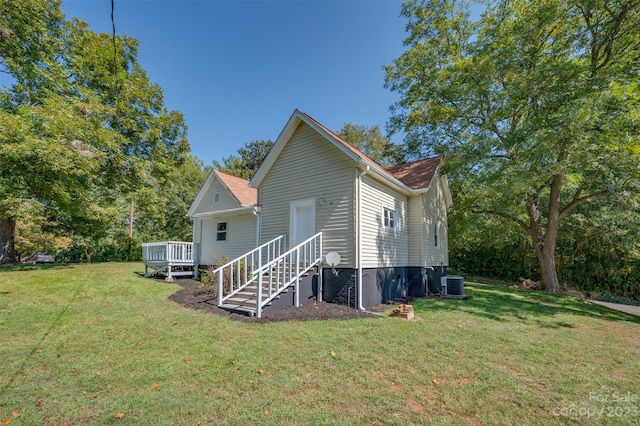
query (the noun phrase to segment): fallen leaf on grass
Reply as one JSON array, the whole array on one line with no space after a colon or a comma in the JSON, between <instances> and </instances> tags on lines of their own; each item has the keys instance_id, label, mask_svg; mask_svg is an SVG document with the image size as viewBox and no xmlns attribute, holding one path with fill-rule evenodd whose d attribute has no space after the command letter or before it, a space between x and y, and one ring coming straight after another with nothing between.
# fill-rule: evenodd
<instances>
[{"instance_id":1,"label":"fallen leaf on grass","mask_svg":"<svg viewBox=\"0 0 640 426\"><path fill-rule=\"evenodd\" d=\"M114 416L118 419L121 419L125 417L127 415L124 413L118 413Z\"/></svg>"},{"instance_id":2,"label":"fallen leaf on grass","mask_svg":"<svg viewBox=\"0 0 640 426\"><path fill-rule=\"evenodd\" d=\"M332 357L335 357L336 355L335 351L331 351L330 354Z\"/></svg>"},{"instance_id":3,"label":"fallen leaf on grass","mask_svg":"<svg viewBox=\"0 0 640 426\"><path fill-rule=\"evenodd\" d=\"M14 420L10 418L8 419L7 419L3 421L2 420L2 425L7 425L9 424Z\"/></svg>"},{"instance_id":4,"label":"fallen leaf on grass","mask_svg":"<svg viewBox=\"0 0 640 426\"><path fill-rule=\"evenodd\" d=\"M261 369L258 369L257 372L258 374L262 374L265 372Z\"/></svg>"},{"instance_id":5,"label":"fallen leaf on grass","mask_svg":"<svg viewBox=\"0 0 640 426\"><path fill-rule=\"evenodd\" d=\"M264 415L269 414L269 410L268 409L264 409L263 412Z\"/></svg>"},{"instance_id":6,"label":"fallen leaf on grass","mask_svg":"<svg viewBox=\"0 0 640 426\"><path fill-rule=\"evenodd\" d=\"M160 385L158 383L154 383L152 386L153 389L155 389L159 388Z\"/></svg>"},{"instance_id":7,"label":"fallen leaf on grass","mask_svg":"<svg viewBox=\"0 0 640 426\"><path fill-rule=\"evenodd\" d=\"M20 416L20 412L18 411L12 411L11 414L12 417L18 417Z\"/></svg>"},{"instance_id":8,"label":"fallen leaf on grass","mask_svg":"<svg viewBox=\"0 0 640 426\"><path fill-rule=\"evenodd\" d=\"M440 384L440 381L439 380L434 378L432 382L434 382L432 383L436 385Z\"/></svg>"}]
</instances>

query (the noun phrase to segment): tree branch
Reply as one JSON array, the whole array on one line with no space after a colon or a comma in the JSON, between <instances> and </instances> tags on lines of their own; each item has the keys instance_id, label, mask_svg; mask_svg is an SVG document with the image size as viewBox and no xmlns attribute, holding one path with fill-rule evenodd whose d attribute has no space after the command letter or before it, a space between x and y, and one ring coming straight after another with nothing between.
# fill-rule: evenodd
<instances>
[{"instance_id":1,"label":"tree branch","mask_svg":"<svg viewBox=\"0 0 640 426\"><path fill-rule=\"evenodd\" d=\"M487 210L472 208L472 213L481 214L487 214L495 216L515 222L518 225L522 228L528 233L530 232L530 226L526 223L518 218L508 214L491 210Z\"/></svg>"},{"instance_id":2,"label":"tree branch","mask_svg":"<svg viewBox=\"0 0 640 426\"><path fill-rule=\"evenodd\" d=\"M566 216L570 213L576 208L580 205L590 200L598 198L603 197L612 193L612 190L605 190L591 194L581 197L579 196L581 191L582 190L578 190L574 195L572 202L563 208L560 212L559 218L560 220Z\"/></svg>"}]
</instances>

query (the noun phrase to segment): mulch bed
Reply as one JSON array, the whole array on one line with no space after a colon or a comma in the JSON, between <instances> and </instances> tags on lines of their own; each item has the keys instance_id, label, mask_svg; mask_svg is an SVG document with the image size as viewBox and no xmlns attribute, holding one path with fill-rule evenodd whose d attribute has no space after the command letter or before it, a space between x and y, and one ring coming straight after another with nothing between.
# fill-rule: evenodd
<instances>
[{"instance_id":1,"label":"mulch bed","mask_svg":"<svg viewBox=\"0 0 640 426\"><path fill-rule=\"evenodd\" d=\"M245 322L262 323L286 321L329 320L329 319L342 320L361 318L371 318L377 316L343 305L324 302L312 302L300 305L300 307L290 307L279 309L264 309L261 318L229 312L216 306L217 301L212 288L205 286L193 279L178 279L174 282L183 288L168 298L175 303L190 309L199 310L226 317L233 320ZM395 305L383 304L367 309L372 312L380 312L391 308Z\"/></svg>"}]
</instances>

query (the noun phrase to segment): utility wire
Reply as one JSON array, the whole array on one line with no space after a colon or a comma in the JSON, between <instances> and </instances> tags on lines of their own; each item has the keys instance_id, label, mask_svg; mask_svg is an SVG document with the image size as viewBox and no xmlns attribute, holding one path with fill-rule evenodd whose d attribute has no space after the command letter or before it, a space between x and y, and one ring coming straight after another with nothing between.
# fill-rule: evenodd
<instances>
[{"instance_id":1,"label":"utility wire","mask_svg":"<svg viewBox=\"0 0 640 426\"><path fill-rule=\"evenodd\" d=\"M111 0L111 11L112 33L113 55L114 55L113 60L113 69L115 81L114 80L115 90L114 101L117 109L118 101L118 94L119 88L117 58L116 28L115 25L114 12L115 0Z\"/></svg>"}]
</instances>

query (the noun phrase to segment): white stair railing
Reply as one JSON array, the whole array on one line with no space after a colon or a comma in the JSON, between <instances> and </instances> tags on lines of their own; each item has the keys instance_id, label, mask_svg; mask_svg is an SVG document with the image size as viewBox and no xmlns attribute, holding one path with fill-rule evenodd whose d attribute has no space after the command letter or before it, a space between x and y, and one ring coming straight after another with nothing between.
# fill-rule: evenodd
<instances>
[{"instance_id":1,"label":"white stair railing","mask_svg":"<svg viewBox=\"0 0 640 426\"><path fill-rule=\"evenodd\" d=\"M212 272L212 276L217 277L218 289L218 305L222 305L224 301L231 297L256 280L258 273L262 268L262 265L270 263L274 259L280 256L285 246L285 236L282 235L233 260L219 267Z\"/></svg>"},{"instance_id":2,"label":"white stair railing","mask_svg":"<svg viewBox=\"0 0 640 426\"><path fill-rule=\"evenodd\" d=\"M261 318L262 309L288 287L294 283L296 287L295 294L295 306L299 307L299 282L302 276L322 261L322 233L320 232L309 238L275 259L267 263L259 269L257 277L257 285L256 296L257 300L256 309L256 317Z\"/></svg>"}]
</instances>

